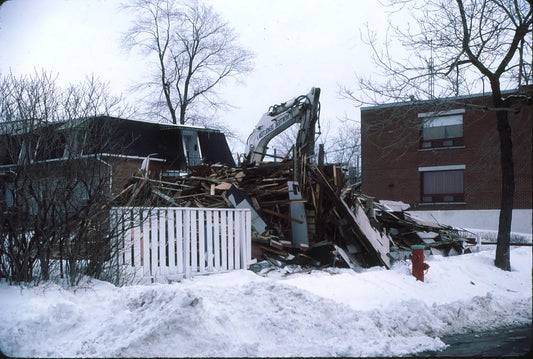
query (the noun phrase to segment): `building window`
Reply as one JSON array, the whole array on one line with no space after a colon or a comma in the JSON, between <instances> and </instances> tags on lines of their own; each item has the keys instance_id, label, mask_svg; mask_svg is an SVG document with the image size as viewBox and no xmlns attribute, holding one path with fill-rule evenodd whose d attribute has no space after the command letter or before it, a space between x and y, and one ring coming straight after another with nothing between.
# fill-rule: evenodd
<instances>
[{"instance_id":1,"label":"building window","mask_svg":"<svg viewBox=\"0 0 533 359\"><path fill-rule=\"evenodd\" d=\"M422 119L422 136L420 144L420 148L424 149L435 148L443 148L464 145L463 138L463 115L464 109L460 109L445 112L423 113L417 116Z\"/></svg>"},{"instance_id":2,"label":"building window","mask_svg":"<svg viewBox=\"0 0 533 359\"><path fill-rule=\"evenodd\" d=\"M199 146L199 142L198 133L193 131L187 131L183 130L182 133L182 137L184 149L184 152L186 156L188 166L194 166L199 165L202 161L202 155Z\"/></svg>"},{"instance_id":3,"label":"building window","mask_svg":"<svg viewBox=\"0 0 533 359\"><path fill-rule=\"evenodd\" d=\"M421 203L449 203L464 202L464 183L463 181L465 165L459 165L457 166L445 166L427 167L419 168L421 175Z\"/></svg>"}]
</instances>

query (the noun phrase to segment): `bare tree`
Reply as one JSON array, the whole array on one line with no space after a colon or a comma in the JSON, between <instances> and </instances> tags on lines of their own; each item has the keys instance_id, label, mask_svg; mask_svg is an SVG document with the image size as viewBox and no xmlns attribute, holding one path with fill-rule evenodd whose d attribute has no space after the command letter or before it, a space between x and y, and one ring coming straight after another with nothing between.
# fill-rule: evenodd
<instances>
[{"instance_id":1,"label":"bare tree","mask_svg":"<svg viewBox=\"0 0 533 359\"><path fill-rule=\"evenodd\" d=\"M293 150L297 140L298 132L300 128L300 122L292 125L284 131L275 136L272 140L267 148L269 153L267 154L266 158L271 157L270 160L274 159L274 160L278 161L285 157L292 158Z\"/></svg>"},{"instance_id":2,"label":"bare tree","mask_svg":"<svg viewBox=\"0 0 533 359\"><path fill-rule=\"evenodd\" d=\"M511 131L509 123L509 113L516 111L517 104L503 99L501 90L531 84L532 76L531 56L532 8L530 0L438 0L428 1L390 0L390 5L403 14L408 10L414 21L406 26L398 26L390 28L396 44L400 44L407 53L406 59L394 57L389 38L383 48L378 45L376 34L369 30L367 39L373 51L373 59L384 77L381 81L361 76L357 76L359 94L346 87L341 89L342 94L360 104L375 104L390 101L412 101L470 93L471 89L475 89L488 83L492 92L492 107L483 109L496 112L499 138L502 181L502 195L495 266L510 271L509 245L514 193L514 168ZM524 97L522 107L527 103Z\"/></svg>"},{"instance_id":3,"label":"bare tree","mask_svg":"<svg viewBox=\"0 0 533 359\"><path fill-rule=\"evenodd\" d=\"M219 107L224 105L218 96L216 91L220 84L230 78L236 78L252 70L252 53L239 45L237 37L231 28L212 7L197 1L151 0L135 0L124 6L136 15L136 21L125 36L125 43L128 48L140 47L148 53L157 56L157 70L152 79L141 86L155 89L157 100L148 104L157 113L161 113L161 108L168 112L163 117L175 124L196 123L204 121L206 109L199 105Z\"/></svg>"},{"instance_id":4,"label":"bare tree","mask_svg":"<svg viewBox=\"0 0 533 359\"><path fill-rule=\"evenodd\" d=\"M109 212L112 202L110 187L111 175L110 164L102 159L101 154L104 148L109 148L113 128L92 120L95 116L112 113L116 115L122 114L121 99L110 95L105 84L92 77L82 83L63 89L57 86L55 77L47 73L37 73L32 76L16 77L10 74L0 79L0 243L0 275L16 282L51 278L51 262L58 263L60 277L67 273L70 284L75 284L83 274L100 276L103 263L111 256L110 240L113 235L109 220ZM34 276L36 262L40 265L38 275Z\"/></svg>"},{"instance_id":5,"label":"bare tree","mask_svg":"<svg viewBox=\"0 0 533 359\"><path fill-rule=\"evenodd\" d=\"M269 144L268 148L269 152L266 156L274 158L278 161L284 158L292 158L294 153L293 154L294 147L297 142L298 135L301 129L301 123L298 122L292 125L284 131L275 136ZM328 144L330 143L327 139L330 129L328 122L324 127L318 121L315 136L315 141L321 139ZM326 147L326 152L331 152L332 156L327 159L335 162L340 158L341 154L333 154L333 153L341 148L335 145L335 139L331 141L331 143L331 147ZM318 147L314 149L316 155L318 151ZM343 163L340 161L336 163ZM331 150L330 148L335 148Z\"/></svg>"},{"instance_id":6,"label":"bare tree","mask_svg":"<svg viewBox=\"0 0 533 359\"><path fill-rule=\"evenodd\" d=\"M43 72L32 77L25 77L17 78L11 74L1 79L0 94L1 102L0 107L2 130L2 164L9 166L3 168L2 185L5 201L2 212L2 268L5 275L16 281L28 281L32 279L33 264L38 257L43 257L47 243L43 243L45 233L50 223L47 210L48 200L41 201L41 213L45 218L37 213L37 201L42 200L44 196L38 191L33 189L35 182L29 172L27 165L35 161L37 147L39 143L36 137L28 134L41 132L42 121L56 121L58 114L58 102L54 94L56 90L55 77ZM44 276L48 276L48 261L43 261L42 272ZM39 230L34 227L38 222Z\"/></svg>"},{"instance_id":7,"label":"bare tree","mask_svg":"<svg viewBox=\"0 0 533 359\"><path fill-rule=\"evenodd\" d=\"M360 160L361 148L359 124L358 122L347 118L340 120L340 126L337 130L335 135L328 141L329 144L326 149L326 158L328 163L336 163L341 164L344 169L355 168L355 178L360 178Z\"/></svg>"}]
</instances>

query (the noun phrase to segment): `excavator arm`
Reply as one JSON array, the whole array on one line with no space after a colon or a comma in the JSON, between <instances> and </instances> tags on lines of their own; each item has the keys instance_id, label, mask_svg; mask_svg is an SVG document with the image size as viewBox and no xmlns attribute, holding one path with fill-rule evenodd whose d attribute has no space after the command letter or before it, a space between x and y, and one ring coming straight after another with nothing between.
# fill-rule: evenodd
<instances>
[{"instance_id":1,"label":"excavator arm","mask_svg":"<svg viewBox=\"0 0 533 359\"><path fill-rule=\"evenodd\" d=\"M312 88L308 94L297 97L287 102L272 106L269 109L262 117L249 137L247 141L246 150L246 159L248 163L258 163L264 158L268 143L276 136L284 131L292 125L296 123L300 123L300 130L299 130L295 147L299 154L312 154L314 150L315 125L318 120L319 114L319 102L320 88Z\"/></svg>"}]
</instances>

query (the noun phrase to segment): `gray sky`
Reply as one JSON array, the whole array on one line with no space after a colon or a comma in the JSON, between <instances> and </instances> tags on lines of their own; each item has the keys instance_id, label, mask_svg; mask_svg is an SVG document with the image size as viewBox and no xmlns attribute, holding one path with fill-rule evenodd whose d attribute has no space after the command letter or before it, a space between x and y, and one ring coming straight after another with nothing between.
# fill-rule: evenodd
<instances>
[{"instance_id":1,"label":"gray sky","mask_svg":"<svg viewBox=\"0 0 533 359\"><path fill-rule=\"evenodd\" d=\"M218 116L236 130L241 140L245 140L268 107L306 93L313 87L321 87L321 128L335 127L338 119L346 115L354 119L359 119L359 112L349 101L339 98L337 84L350 85L354 80L354 72L363 73L373 72L369 49L360 39L359 32L368 21L374 29L385 31L387 19L386 11L377 0L208 0L239 35L241 44L256 53L255 70L239 84L229 82L221 90L225 99L236 107ZM12 0L0 6L0 73L24 74L43 69L59 73L59 81L63 83L75 82L92 73L110 83L112 90L133 100L134 95L127 93L129 87L142 79L143 72L148 64L146 59L134 53L127 53L120 46L121 33L129 27L127 14L117 11L118 0Z\"/></svg>"}]
</instances>

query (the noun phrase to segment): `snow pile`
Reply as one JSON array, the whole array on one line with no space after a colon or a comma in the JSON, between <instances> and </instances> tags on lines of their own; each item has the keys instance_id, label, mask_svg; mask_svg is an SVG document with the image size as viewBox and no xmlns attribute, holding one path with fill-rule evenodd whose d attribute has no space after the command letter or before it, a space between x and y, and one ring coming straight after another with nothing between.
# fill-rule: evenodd
<instances>
[{"instance_id":1,"label":"snow pile","mask_svg":"<svg viewBox=\"0 0 533 359\"><path fill-rule=\"evenodd\" d=\"M159 284L118 288L104 282L88 280L74 289L64 289L54 283L28 289L0 284L0 350L8 356L41 357L209 357L225 356L246 357L285 356L394 356L411 354L422 351L443 349L446 345L438 338L444 335L531 323L532 287L531 280L532 260L530 247L512 248L512 272L504 272L493 266L494 250L494 246L478 253L446 258L435 256L426 259L430 267L423 284L410 276L410 262L397 263L391 270L373 268L357 273L349 270L331 269L286 275L282 270L259 276L247 270L195 278L168 285Z\"/></svg>"}]
</instances>

